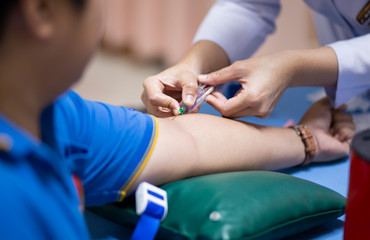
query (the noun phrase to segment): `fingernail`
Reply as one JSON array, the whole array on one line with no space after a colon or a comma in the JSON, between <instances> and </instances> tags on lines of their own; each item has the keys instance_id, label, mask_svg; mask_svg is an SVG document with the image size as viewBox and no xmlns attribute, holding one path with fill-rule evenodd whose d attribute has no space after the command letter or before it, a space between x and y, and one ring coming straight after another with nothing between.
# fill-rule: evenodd
<instances>
[{"instance_id":1,"label":"fingernail","mask_svg":"<svg viewBox=\"0 0 370 240\"><path fill-rule=\"evenodd\" d=\"M206 80L207 76L206 74L202 74L198 75L198 80Z\"/></svg>"},{"instance_id":2,"label":"fingernail","mask_svg":"<svg viewBox=\"0 0 370 240\"><path fill-rule=\"evenodd\" d=\"M338 133L337 135L336 133L336 137L339 141L343 142L345 140L346 136L342 134Z\"/></svg>"},{"instance_id":3,"label":"fingernail","mask_svg":"<svg viewBox=\"0 0 370 240\"><path fill-rule=\"evenodd\" d=\"M350 137L344 134L340 136L340 141L344 142L348 140L349 138Z\"/></svg>"},{"instance_id":4,"label":"fingernail","mask_svg":"<svg viewBox=\"0 0 370 240\"><path fill-rule=\"evenodd\" d=\"M187 104L188 105L193 105L194 103L194 97L191 95L186 95L185 100L185 101Z\"/></svg>"},{"instance_id":5,"label":"fingernail","mask_svg":"<svg viewBox=\"0 0 370 240\"><path fill-rule=\"evenodd\" d=\"M345 104L341 105L339 108L338 106L338 110L343 111L347 109L347 106L348 105Z\"/></svg>"}]
</instances>

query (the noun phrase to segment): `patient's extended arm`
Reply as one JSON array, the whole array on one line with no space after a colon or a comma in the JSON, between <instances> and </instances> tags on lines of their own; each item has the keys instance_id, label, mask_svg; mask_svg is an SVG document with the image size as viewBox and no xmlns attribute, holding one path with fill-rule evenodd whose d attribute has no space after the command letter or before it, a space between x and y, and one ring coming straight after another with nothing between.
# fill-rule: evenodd
<instances>
[{"instance_id":1,"label":"patient's extended arm","mask_svg":"<svg viewBox=\"0 0 370 240\"><path fill-rule=\"evenodd\" d=\"M197 114L190 114L177 117L173 119L158 119L159 125L159 130L157 142L148 163L134 185L142 181L146 181L156 184L161 184L189 177L220 172L244 170L274 170L286 168L298 165L303 162L305 155L303 143L295 131L289 128L266 127L209 115ZM306 113L299 123L307 125L315 139L316 147L316 153L313 161L330 161L346 156L349 152L349 142L354 133L354 126L351 116L340 111L332 111L328 100L324 99L314 104Z\"/></svg>"}]
</instances>

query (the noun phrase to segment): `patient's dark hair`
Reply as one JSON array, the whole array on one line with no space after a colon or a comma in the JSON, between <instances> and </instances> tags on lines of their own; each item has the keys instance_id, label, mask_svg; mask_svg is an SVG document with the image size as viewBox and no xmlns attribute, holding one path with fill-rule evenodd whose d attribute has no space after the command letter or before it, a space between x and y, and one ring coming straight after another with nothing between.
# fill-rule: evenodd
<instances>
[{"instance_id":1,"label":"patient's dark hair","mask_svg":"<svg viewBox=\"0 0 370 240\"><path fill-rule=\"evenodd\" d=\"M8 16L14 6L15 7L19 2L19 0L0 0L0 40L2 38L5 26L6 26L6 22L8 18ZM81 10L87 0L69 0L76 8L77 10Z\"/></svg>"}]
</instances>

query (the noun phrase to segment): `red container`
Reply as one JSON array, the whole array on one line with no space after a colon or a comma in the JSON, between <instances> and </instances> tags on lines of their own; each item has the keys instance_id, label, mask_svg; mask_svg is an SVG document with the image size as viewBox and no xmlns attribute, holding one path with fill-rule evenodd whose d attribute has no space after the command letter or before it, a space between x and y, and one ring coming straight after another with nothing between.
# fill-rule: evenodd
<instances>
[{"instance_id":1,"label":"red container","mask_svg":"<svg viewBox=\"0 0 370 240\"><path fill-rule=\"evenodd\" d=\"M352 148L349 185L346 213L344 228L344 240L361 240L370 239L370 129L357 134L352 141Z\"/></svg>"}]
</instances>

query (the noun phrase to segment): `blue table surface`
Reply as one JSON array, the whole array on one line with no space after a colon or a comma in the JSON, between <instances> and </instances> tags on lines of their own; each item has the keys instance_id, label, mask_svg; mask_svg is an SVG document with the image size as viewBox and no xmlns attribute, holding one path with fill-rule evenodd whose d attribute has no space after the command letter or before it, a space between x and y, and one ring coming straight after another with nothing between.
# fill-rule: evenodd
<instances>
[{"instance_id":1,"label":"blue table surface","mask_svg":"<svg viewBox=\"0 0 370 240\"><path fill-rule=\"evenodd\" d=\"M258 124L282 127L287 121L292 120L297 123L306 110L310 107L314 99L324 95L322 88L293 88L287 90L280 100L271 114L268 118L262 119L255 117L244 117L239 120ZM308 180L334 190L344 196L347 196L349 177L349 157L329 163L312 164L306 167L299 167L287 169L279 172L286 173L296 177ZM343 226L345 215L338 219L331 221L323 225L287 239L301 239L334 240L343 239ZM122 227L99 217L92 213L87 211L85 216L92 236L93 238L116 239L122 239ZM208 104L203 104L199 112L220 116L220 114Z\"/></svg>"}]
</instances>

